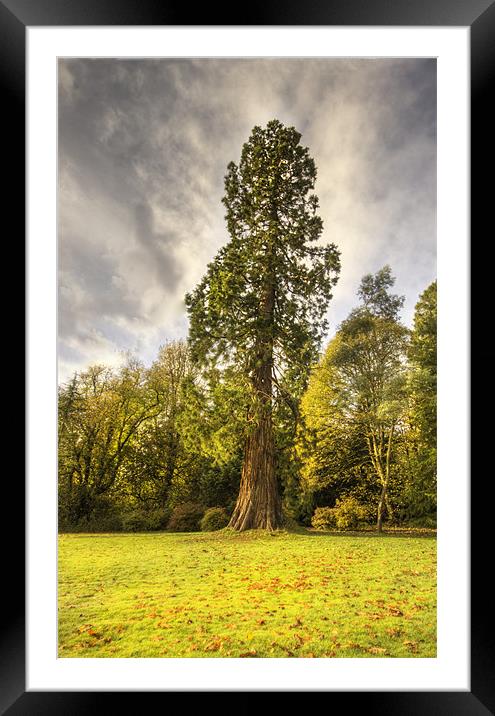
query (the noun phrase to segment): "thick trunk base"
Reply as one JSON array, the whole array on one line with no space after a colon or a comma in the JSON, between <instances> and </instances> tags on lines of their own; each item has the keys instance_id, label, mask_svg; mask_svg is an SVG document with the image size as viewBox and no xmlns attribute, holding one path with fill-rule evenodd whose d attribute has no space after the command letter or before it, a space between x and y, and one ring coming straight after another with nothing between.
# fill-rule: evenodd
<instances>
[{"instance_id":1,"label":"thick trunk base","mask_svg":"<svg viewBox=\"0 0 495 716\"><path fill-rule=\"evenodd\" d=\"M254 529L274 530L280 528L282 524L282 517L281 502L276 481L273 438L271 420L267 417L247 439L239 493L236 505L228 526L239 531Z\"/></svg>"}]
</instances>

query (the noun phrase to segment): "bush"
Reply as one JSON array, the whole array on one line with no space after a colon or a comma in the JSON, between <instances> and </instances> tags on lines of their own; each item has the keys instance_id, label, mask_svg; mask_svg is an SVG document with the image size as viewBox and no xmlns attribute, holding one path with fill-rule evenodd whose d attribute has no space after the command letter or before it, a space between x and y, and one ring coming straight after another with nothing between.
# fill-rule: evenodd
<instances>
[{"instance_id":1,"label":"bush","mask_svg":"<svg viewBox=\"0 0 495 716\"><path fill-rule=\"evenodd\" d=\"M61 533L66 532L85 533L120 532L122 528L122 520L111 500L105 496L90 496L84 486L80 486L74 490L72 506L78 508L73 510L59 510L59 522L58 529Z\"/></svg>"},{"instance_id":2,"label":"bush","mask_svg":"<svg viewBox=\"0 0 495 716\"><path fill-rule=\"evenodd\" d=\"M159 531L165 529L170 517L170 511L164 510L159 510L147 511L140 509L134 509L124 513L122 517L122 526L124 531L129 532Z\"/></svg>"},{"instance_id":3,"label":"bush","mask_svg":"<svg viewBox=\"0 0 495 716\"><path fill-rule=\"evenodd\" d=\"M315 510L313 515L311 519L311 526L316 529L321 530L331 529L336 527L335 509L328 507L319 507L315 509Z\"/></svg>"},{"instance_id":4,"label":"bush","mask_svg":"<svg viewBox=\"0 0 495 716\"><path fill-rule=\"evenodd\" d=\"M433 513L414 518L406 521L404 524L407 527L409 527L435 529L437 528L437 522L436 513Z\"/></svg>"},{"instance_id":5,"label":"bush","mask_svg":"<svg viewBox=\"0 0 495 716\"><path fill-rule=\"evenodd\" d=\"M362 522L367 522L370 516L368 508L360 503L355 497L347 496L336 500L335 507L320 507L315 509L311 522L313 528L321 530L335 529L342 530L351 530L357 528Z\"/></svg>"},{"instance_id":6,"label":"bush","mask_svg":"<svg viewBox=\"0 0 495 716\"><path fill-rule=\"evenodd\" d=\"M181 504L174 508L168 524L167 529L174 532L192 532L200 530L200 521L204 514L206 509L204 506L198 503L189 502Z\"/></svg>"},{"instance_id":7,"label":"bush","mask_svg":"<svg viewBox=\"0 0 495 716\"><path fill-rule=\"evenodd\" d=\"M226 527L229 521L229 516L225 508L221 507L213 507L206 511L200 522L201 531L215 531Z\"/></svg>"},{"instance_id":8,"label":"bush","mask_svg":"<svg viewBox=\"0 0 495 716\"><path fill-rule=\"evenodd\" d=\"M334 510L336 527L341 530L346 530L355 529L361 522L366 522L369 516L368 509L355 498L351 496L347 496L337 500Z\"/></svg>"},{"instance_id":9,"label":"bush","mask_svg":"<svg viewBox=\"0 0 495 716\"><path fill-rule=\"evenodd\" d=\"M119 516L115 514L110 514L106 515L93 515L89 518L82 518L76 522L59 522L58 532L62 533L95 533L118 532L122 531L122 522Z\"/></svg>"}]
</instances>

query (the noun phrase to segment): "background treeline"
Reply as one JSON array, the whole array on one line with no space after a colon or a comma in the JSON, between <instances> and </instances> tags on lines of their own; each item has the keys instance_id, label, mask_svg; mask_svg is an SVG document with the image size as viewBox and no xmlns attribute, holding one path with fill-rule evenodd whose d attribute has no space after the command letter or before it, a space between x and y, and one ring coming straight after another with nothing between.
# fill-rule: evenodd
<instances>
[{"instance_id":1,"label":"background treeline","mask_svg":"<svg viewBox=\"0 0 495 716\"><path fill-rule=\"evenodd\" d=\"M416 304L413 330L406 328L398 318L404 299L389 292L395 281L388 265L376 274L363 277L358 293L359 301L307 376L288 375L273 412L277 477L287 519L319 528L354 528L364 524L405 523L434 526L436 509L436 281L426 288ZM58 405L59 496L59 531L116 531L217 529L226 525L238 495L244 444L250 429L245 378L234 369L220 366L201 371L193 364L186 340L164 344L150 368L130 356L119 370L97 365L79 373L59 388Z\"/></svg>"}]
</instances>

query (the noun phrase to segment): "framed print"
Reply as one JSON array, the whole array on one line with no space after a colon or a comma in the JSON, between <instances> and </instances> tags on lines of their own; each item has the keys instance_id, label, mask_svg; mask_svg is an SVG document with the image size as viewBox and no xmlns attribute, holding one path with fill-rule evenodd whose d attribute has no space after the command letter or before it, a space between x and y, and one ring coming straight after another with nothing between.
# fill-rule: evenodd
<instances>
[{"instance_id":1,"label":"framed print","mask_svg":"<svg viewBox=\"0 0 495 716\"><path fill-rule=\"evenodd\" d=\"M79 2L34 4L12 0L1 4L2 82L9 109L7 135L16 146L26 147L26 176L18 157L12 166L12 206L24 206L24 179L26 183L27 287L27 476L25 496L19 481L8 485L18 506L26 499L26 613L23 598L22 539L11 541L8 552L12 604L2 638L2 707L6 713L84 712L105 707L109 695L135 699L150 692L249 691L248 698L265 691L326 691L330 698L352 698L374 710L408 713L487 713L495 708L489 668L491 641L484 619L483 564L470 572L475 553L486 554L482 526L489 524L488 501L482 497L483 485L469 480L469 356L468 269L470 262L468 180L471 160L473 183L471 215L481 222L488 205L487 188L478 178L482 158L490 155L489 117L485 106L493 70L494 7L489 2L423 9L414 3L397 3L386 9L379 3L349 3L316 10L289 5L283 12L268 5L243 24L199 11L194 25L184 24L183 10L169 5L157 11L151 3L108 3L90 8ZM180 232L180 212L199 210L199 196L217 191L208 174L216 158L212 142L227 134L230 123L266 124L265 109L253 103L248 122L231 99L221 127L214 109L221 101L226 74L247 94L249 82L270 87L273 77L284 74L285 88L297 77L292 104L309 104L305 127L313 127L318 156L336 157L323 140L327 120L310 116L324 96L328 62L343 62L372 63L377 78L387 62L401 67L383 90L410 98L419 85L432 104L421 114L432 118L436 143L410 142L411 185L398 173L392 181L402 192L395 229L408 222L414 229L418 262L424 261L422 238L438 215L439 347L439 457L437 641L423 652L421 627L417 637L406 630L395 653L380 643L346 645L351 651L316 653L300 641L301 654L277 651L277 636L262 650L248 629L243 649L229 650L233 635L202 639L207 652L195 655L180 640L193 644L202 627L192 611L175 640L169 639L164 620L172 616L175 594L167 593L168 617L137 588L135 606L163 628L150 651L114 651L119 636L100 632L67 585L82 566L68 573L71 554L57 546L57 525L64 517L57 506L57 385L85 372L85 365L107 355L103 349L84 353L73 329L84 310L93 347L101 345L112 335L112 345L122 349L133 325L139 355L152 366L158 346L152 330L142 331L143 320L168 321L161 301L186 293L189 316L200 332L209 304L201 304L201 275L212 277L220 244L207 244L217 229L215 213L208 233L200 223L191 226L199 238L194 247ZM144 136L152 129L167 134L171 172L190 171L186 148L174 135L180 125L197 151L197 176L186 186L170 173L165 194ZM137 520L143 487L134 485L130 466L118 499L129 500L118 519ZM95 125L113 163L111 172L100 155L88 156L84 138ZM255 604L262 585L278 600L280 576L268 583L261 572L257 583L245 573L252 591L244 593ZM66 577L63 610L76 609L57 635L57 578ZM99 558L112 561L111 550L124 548L108 540L82 558L89 571ZM409 566L419 592L413 609L424 610L421 564L426 546ZM233 499L229 525L260 526L241 510L242 482L237 502ZM342 186L353 185L362 166L342 163L336 170ZM109 244L108 235L136 231L144 243ZM169 261L165 292L155 266L167 250L178 262ZM237 198L228 199L242 174L233 173L224 204L233 223ZM184 105L177 126L162 119L173 101ZM153 190L177 217L173 226L150 197ZM341 136L351 135L353 115L339 112ZM168 520L194 519L175 508L193 497L171 503ZM375 612L388 608L387 619L402 611L375 595ZM393 281L374 257L372 281ZM414 97L402 126L415 133ZM393 164L380 155L380 174L389 182ZM103 324L109 302L118 302L111 328ZM295 642L303 618L294 613L289 637ZM137 83L140 102L133 105L126 92L131 83ZM241 631L242 611L233 615L230 632ZM384 216L394 224L394 208L383 198ZM184 576L177 561L166 566L177 573L176 590ZM411 252L412 235L404 231L402 253ZM364 98L369 77L365 72L356 80ZM333 217L353 210L341 198ZM218 450L228 451L230 436L222 431ZM424 269L425 286L436 278L435 267ZM389 123L390 142L400 142L399 129ZM160 77L175 77L174 82L149 80L159 65ZM140 186L129 179L130 154ZM386 513L385 498L378 510L379 529ZM287 342L293 357L300 332ZM79 297L85 292L95 298L93 307ZM142 474L142 451L132 457ZM134 393L126 393L126 405L137 405ZM352 146L365 129L357 122ZM490 285L477 270L476 286ZM150 397L150 424L158 414ZM300 569L300 593L309 581ZM152 477L145 494L155 500ZM205 113L200 126L187 118ZM119 584L123 561L111 578ZM61 224L68 238L61 252ZM367 109L370 117L380 109L370 102ZM340 87L334 63L332 87ZM210 520L224 519L220 506ZM266 132L281 131L279 125L266 125ZM120 466L120 447L111 459ZM376 183L371 201L380 202ZM120 72L124 82L107 81ZM122 121L122 106L133 121ZM351 304L337 317L343 323ZM222 504L215 495L207 507ZM259 628L272 616L259 616ZM425 182L416 196L418 176ZM26 145L22 118L26 110ZM245 260L235 253L236 267Z\"/></svg>"}]
</instances>

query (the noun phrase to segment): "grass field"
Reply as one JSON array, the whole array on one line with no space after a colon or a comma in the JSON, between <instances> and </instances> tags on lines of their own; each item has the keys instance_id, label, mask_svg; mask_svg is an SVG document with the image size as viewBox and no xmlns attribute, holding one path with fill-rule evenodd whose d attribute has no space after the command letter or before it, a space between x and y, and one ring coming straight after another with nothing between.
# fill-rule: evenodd
<instances>
[{"instance_id":1,"label":"grass field","mask_svg":"<svg viewBox=\"0 0 495 716\"><path fill-rule=\"evenodd\" d=\"M87 535L61 535L59 539L59 657L436 657L436 542L435 537L361 534L345 535L322 533L232 533L223 531L215 533L170 534L160 533Z\"/></svg>"}]
</instances>

